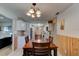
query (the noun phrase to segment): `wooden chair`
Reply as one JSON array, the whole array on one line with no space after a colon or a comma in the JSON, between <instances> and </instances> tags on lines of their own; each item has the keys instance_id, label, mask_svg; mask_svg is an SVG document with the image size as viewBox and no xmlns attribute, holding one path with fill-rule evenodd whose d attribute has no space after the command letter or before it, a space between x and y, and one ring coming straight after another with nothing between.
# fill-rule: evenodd
<instances>
[{"instance_id":1,"label":"wooden chair","mask_svg":"<svg viewBox=\"0 0 79 59\"><path fill-rule=\"evenodd\" d=\"M49 36L48 40L51 44L52 41L53 44L53 37Z\"/></svg>"},{"instance_id":2,"label":"wooden chair","mask_svg":"<svg viewBox=\"0 0 79 59\"><path fill-rule=\"evenodd\" d=\"M50 43L48 42L44 43L32 42L33 46L33 48L32 55L37 56L51 56L51 50L49 49L50 45Z\"/></svg>"},{"instance_id":3,"label":"wooden chair","mask_svg":"<svg viewBox=\"0 0 79 59\"><path fill-rule=\"evenodd\" d=\"M26 44L29 40L29 36L25 37L25 42Z\"/></svg>"},{"instance_id":4,"label":"wooden chair","mask_svg":"<svg viewBox=\"0 0 79 59\"><path fill-rule=\"evenodd\" d=\"M27 49L26 55L28 56L32 55L32 49ZM30 39L29 40L29 36L28 36L26 37L25 38L25 43L28 43Z\"/></svg>"},{"instance_id":5,"label":"wooden chair","mask_svg":"<svg viewBox=\"0 0 79 59\"><path fill-rule=\"evenodd\" d=\"M42 35L35 35L35 40L41 39L42 37Z\"/></svg>"}]
</instances>

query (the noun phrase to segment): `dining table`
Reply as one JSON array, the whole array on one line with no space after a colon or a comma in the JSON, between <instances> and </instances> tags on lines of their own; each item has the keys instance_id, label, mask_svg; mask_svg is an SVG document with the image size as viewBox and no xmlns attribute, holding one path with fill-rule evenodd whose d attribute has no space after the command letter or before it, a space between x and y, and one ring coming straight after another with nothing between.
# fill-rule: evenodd
<instances>
[{"instance_id":1,"label":"dining table","mask_svg":"<svg viewBox=\"0 0 79 59\"><path fill-rule=\"evenodd\" d=\"M27 56L26 52L30 53L28 51L29 49L31 53L33 48L32 42L44 43L48 41L44 40L43 41L41 40L42 41L38 40L29 40L28 42L24 44L23 49L23 56ZM50 42L50 46L49 49L52 50L53 50L53 55L56 56L57 56L57 50L58 46L57 46L52 42Z\"/></svg>"}]
</instances>

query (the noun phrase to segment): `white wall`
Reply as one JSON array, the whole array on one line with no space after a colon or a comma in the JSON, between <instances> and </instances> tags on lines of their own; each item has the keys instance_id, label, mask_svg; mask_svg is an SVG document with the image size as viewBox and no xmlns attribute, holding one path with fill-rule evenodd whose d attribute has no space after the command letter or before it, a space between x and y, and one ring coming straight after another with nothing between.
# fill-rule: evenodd
<instances>
[{"instance_id":1,"label":"white wall","mask_svg":"<svg viewBox=\"0 0 79 59\"><path fill-rule=\"evenodd\" d=\"M73 5L62 13L63 14L58 15L57 20L57 34L69 36L73 37L71 36L76 37L78 37L79 39L79 4L73 4ZM61 20L64 19L65 20L64 31L61 31L60 28L60 20Z\"/></svg>"}]
</instances>

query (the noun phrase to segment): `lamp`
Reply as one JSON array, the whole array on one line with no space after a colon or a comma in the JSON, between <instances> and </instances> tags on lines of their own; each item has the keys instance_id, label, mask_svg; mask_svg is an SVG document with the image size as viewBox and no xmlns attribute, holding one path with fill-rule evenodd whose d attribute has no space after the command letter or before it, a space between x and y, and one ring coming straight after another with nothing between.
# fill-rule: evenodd
<instances>
[{"instance_id":1,"label":"lamp","mask_svg":"<svg viewBox=\"0 0 79 59\"><path fill-rule=\"evenodd\" d=\"M41 12L39 8L36 7L36 3L31 4L33 5L30 10L26 13L27 16L31 16L32 18L36 18L41 16Z\"/></svg>"}]
</instances>

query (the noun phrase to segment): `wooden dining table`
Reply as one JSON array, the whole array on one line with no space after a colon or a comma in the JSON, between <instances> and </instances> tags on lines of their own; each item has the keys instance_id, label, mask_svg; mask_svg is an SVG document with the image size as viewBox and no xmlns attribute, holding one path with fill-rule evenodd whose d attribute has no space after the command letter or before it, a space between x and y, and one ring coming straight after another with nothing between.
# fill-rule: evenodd
<instances>
[{"instance_id":1,"label":"wooden dining table","mask_svg":"<svg viewBox=\"0 0 79 59\"><path fill-rule=\"evenodd\" d=\"M25 44L23 48L23 56L26 56L26 52L28 52L28 50L31 50L31 53L33 48L32 41L33 40L30 40L26 43ZM55 44L51 42L50 44L50 48L48 49L53 50L54 54L53 52L54 56L57 56L57 48L58 48ZM41 41L41 43L47 42L45 41Z\"/></svg>"}]
</instances>

